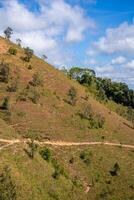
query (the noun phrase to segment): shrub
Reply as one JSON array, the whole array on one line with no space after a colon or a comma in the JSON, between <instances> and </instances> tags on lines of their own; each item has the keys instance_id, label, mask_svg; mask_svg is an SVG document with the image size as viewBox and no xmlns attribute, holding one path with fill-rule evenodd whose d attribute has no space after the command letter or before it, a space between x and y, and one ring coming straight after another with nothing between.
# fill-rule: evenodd
<instances>
[{"instance_id":1,"label":"shrub","mask_svg":"<svg viewBox=\"0 0 134 200\"><path fill-rule=\"evenodd\" d=\"M40 97L40 93L36 90L31 88L31 89L28 94L28 99L30 99L33 103L37 104L39 101Z\"/></svg>"},{"instance_id":2,"label":"shrub","mask_svg":"<svg viewBox=\"0 0 134 200\"><path fill-rule=\"evenodd\" d=\"M4 110L9 110L9 97L5 97L2 104L1 108Z\"/></svg>"},{"instance_id":3,"label":"shrub","mask_svg":"<svg viewBox=\"0 0 134 200\"><path fill-rule=\"evenodd\" d=\"M31 57L32 58L34 51L28 47L26 48L24 48L24 52L26 56L22 59L25 60L23 61L30 62Z\"/></svg>"},{"instance_id":4,"label":"shrub","mask_svg":"<svg viewBox=\"0 0 134 200\"><path fill-rule=\"evenodd\" d=\"M28 68L30 70L32 70L32 65L28 65L27 69Z\"/></svg>"},{"instance_id":5,"label":"shrub","mask_svg":"<svg viewBox=\"0 0 134 200\"><path fill-rule=\"evenodd\" d=\"M42 86L43 84L43 76L37 72L37 73L34 74L32 78L32 82L31 80L30 83L32 86Z\"/></svg>"},{"instance_id":6,"label":"shrub","mask_svg":"<svg viewBox=\"0 0 134 200\"><path fill-rule=\"evenodd\" d=\"M0 200L16 200L17 198L16 190L16 186L12 180L11 177L11 169L10 171L9 167L6 166L6 168L5 166L1 174L0 175Z\"/></svg>"},{"instance_id":7,"label":"shrub","mask_svg":"<svg viewBox=\"0 0 134 200\"><path fill-rule=\"evenodd\" d=\"M105 118L99 114L95 114L97 115L93 115L95 116L91 119L90 124L90 128L94 128L98 129L99 128L103 128L103 127L105 123Z\"/></svg>"},{"instance_id":8,"label":"shrub","mask_svg":"<svg viewBox=\"0 0 134 200\"><path fill-rule=\"evenodd\" d=\"M92 153L87 150L83 150L80 154L80 159L84 161L83 162L87 165L89 165L91 161L90 159L92 155Z\"/></svg>"},{"instance_id":9,"label":"shrub","mask_svg":"<svg viewBox=\"0 0 134 200\"><path fill-rule=\"evenodd\" d=\"M68 92L69 101L68 102L72 105L74 106L76 104L77 98L77 92L75 88L73 87L71 87Z\"/></svg>"},{"instance_id":10,"label":"shrub","mask_svg":"<svg viewBox=\"0 0 134 200\"><path fill-rule=\"evenodd\" d=\"M8 64L7 64L3 62L1 62L0 65L0 82L8 83L9 79L9 72L10 72Z\"/></svg>"},{"instance_id":11,"label":"shrub","mask_svg":"<svg viewBox=\"0 0 134 200\"><path fill-rule=\"evenodd\" d=\"M45 148L40 151L40 155L41 155L43 159L49 162L51 159L52 155L50 149L46 148Z\"/></svg>"},{"instance_id":12,"label":"shrub","mask_svg":"<svg viewBox=\"0 0 134 200\"><path fill-rule=\"evenodd\" d=\"M11 55L16 55L17 53L17 49L13 47L10 47L8 51Z\"/></svg>"},{"instance_id":13,"label":"shrub","mask_svg":"<svg viewBox=\"0 0 134 200\"><path fill-rule=\"evenodd\" d=\"M120 167L118 163L116 162L110 171L111 176L118 176L120 171Z\"/></svg>"},{"instance_id":14,"label":"shrub","mask_svg":"<svg viewBox=\"0 0 134 200\"><path fill-rule=\"evenodd\" d=\"M16 92L18 88L18 80L12 80L12 81L9 85L8 83L7 90L9 92Z\"/></svg>"},{"instance_id":15,"label":"shrub","mask_svg":"<svg viewBox=\"0 0 134 200\"><path fill-rule=\"evenodd\" d=\"M58 195L55 191L52 190L48 192L48 193L51 199L52 198L54 200L59 200L59 196Z\"/></svg>"},{"instance_id":16,"label":"shrub","mask_svg":"<svg viewBox=\"0 0 134 200\"><path fill-rule=\"evenodd\" d=\"M26 114L26 112L20 111L21 112L17 112L17 116L22 117L24 117Z\"/></svg>"},{"instance_id":17,"label":"shrub","mask_svg":"<svg viewBox=\"0 0 134 200\"><path fill-rule=\"evenodd\" d=\"M78 176L74 176L76 177L73 177L72 181L73 185L77 187L78 188L83 187L83 183L82 185L80 178Z\"/></svg>"},{"instance_id":18,"label":"shrub","mask_svg":"<svg viewBox=\"0 0 134 200\"><path fill-rule=\"evenodd\" d=\"M58 160L52 159L52 164L54 168L54 173L52 175L53 178L57 179L61 176L60 175L66 176L64 177L68 178L68 176L64 169L57 161Z\"/></svg>"},{"instance_id":19,"label":"shrub","mask_svg":"<svg viewBox=\"0 0 134 200\"><path fill-rule=\"evenodd\" d=\"M97 99L101 101L106 101L107 99L107 95L106 97L105 91L101 86L97 92Z\"/></svg>"},{"instance_id":20,"label":"shrub","mask_svg":"<svg viewBox=\"0 0 134 200\"><path fill-rule=\"evenodd\" d=\"M90 104L88 104L83 107L85 108L83 108L81 113L79 114L81 118L88 120L89 120L89 128L94 128L98 129L99 128L103 128L105 122L105 118L100 114L96 114L94 113Z\"/></svg>"},{"instance_id":21,"label":"shrub","mask_svg":"<svg viewBox=\"0 0 134 200\"><path fill-rule=\"evenodd\" d=\"M20 93L17 99L17 100L24 101L28 100L27 99L27 90L25 89L21 92Z\"/></svg>"},{"instance_id":22,"label":"shrub","mask_svg":"<svg viewBox=\"0 0 134 200\"><path fill-rule=\"evenodd\" d=\"M72 157L71 159L70 157L69 163L72 164L74 163L74 157Z\"/></svg>"},{"instance_id":23,"label":"shrub","mask_svg":"<svg viewBox=\"0 0 134 200\"><path fill-rule=\"evenodd\" d=\"M82 113L80 113L80 116L85 119L91 120L93 116L93 112L90 104L86 105L85 105L82 111Z\"/></svg>"},{"instance_id":24,"label":"shrub","mask_svg":"<svg viewBox=\"0 0 134 200\"><path fill-rule=\"evenodd\" d=\"M36 102L37 104L40 98L40 94L38 90L35 89L37 88L31 87L28 85L27 88L24 89L19 95L17 99L18 100L23 101L27 101L28 99L34 103L36 104Z\"/></svg>"},{"instance_id":25,"label":"shrub","mask_svg":"<svg viewBox=\"0 0 134 200\"><path fill-rule=\"evenodd\" d=\"M31 159L33 159L35 155L35 153L37 150L37 144L35 144L33 139L31 139L31 141L27 143L29 148L28 151L26 148L25 151Z\"/></svg>"}]
</instances>

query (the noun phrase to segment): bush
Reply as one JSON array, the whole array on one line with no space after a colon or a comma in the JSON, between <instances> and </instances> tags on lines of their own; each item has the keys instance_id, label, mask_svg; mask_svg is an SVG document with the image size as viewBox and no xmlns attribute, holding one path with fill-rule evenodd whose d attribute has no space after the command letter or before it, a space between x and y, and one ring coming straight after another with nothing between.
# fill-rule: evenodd
<instances>
[{"instance_id":1,"label":"bush","mask_svg":"<svg viewBox=\"0 0 134 200\"><path fill-rule=\"evenodd\" d=\"M17 49L13 47L10 47L8 51L11 55L16 55L17 53Z\"/></svg>"},{"instance_id":2,"label":"bush","mask_svg":"<svg viewBox=\"0 0 134 200\"><path fill-rule=\"evenodd\" d=\"M77 92L75 88L73 87L71 87L68 92L69 101L67 102L74 106L76 104L77 98Z\"/></svg>"},{"instance_id":3,"label":"bush","mask_svg":"<svg viewBox=\"0 0 134 200\"><path fill-rule=\"evenodd\" d=\"M32 58L34 51L28 47L24 49L24 52L26 56L22 59L25 60L23 61L30 62L31 57Z\"/></svg>"},{"instance_id":4,"label":"bush","mask_svg":"<svg viewBox=\"0 0 134 200\"><path fill-rule=\"evenodd\" d=\"M21 112L17 112L17 116L22 117L26 116L26 112L20 111Z\"/></svg>"},{"instance_id":5,"label":"bush","mask_svg":"<svg viewBox=\"0 0 134 200\"><path fill-rule=\"evenodd\" d=\"M82 113L80 113L80 116L85 119L91 120L93 116L93 112L90 104L86 105L85 105L82 111Z\"/></svg>"},{"instance_id":6,"label":"bush","mask_svg":"<svg viewBox=\"0 0 134 200\"><path fill-rule=\"evenodd\" d=\"M8 83L9 79L9 72L10 72L8 64L7 64L3 62L1 62L0 65L0 82Z\"/></svg>"},{"instance_id":7,"label":"bush","mask_svg":"<svg viewBox=\"0 0 134 200\"><path fill-rule=\"evenodd\" d=\"M39 102L40 96L39 92L34 89L31 89L29 93L28 94L28 99L30 99L33 103L37 104Z\"/></svg>"},{"instance_id":8,"label":"bush","mask_svg":"<svg viewBox=\"0 0 134 200\"><path fill-rule=\"evenodd\" d=\"M78 188L83 187L83 185L79 177L78 176L74 176L76 177L73 177L72 181L73 185L77 187Z\"/></svg>"},{"instance_id":9,"label":"bush","mask_svg":"<svg viewBox=\"0 0 134 200\"><path fill-rule=\"evenodd\" d=\"M10 92L16 92L18 88L18 80L13 80L7 87L7 91Z\"/></svg>"},{"instance_id":10,"label":"bush","mask_svg":"<svg viewBox=\"0 0 134 200\"><path fill-rule=\"evenodd\" d=\"M16 200L17 198L16 190L16 186L12 180L11 177L11 172L9 168L9 167L6 166L6 168L5 166L1 174L0 175L0 200Z\"/></svg>"},{"instance_id":11,"label":"bush","mask_svg":"<svg viewBox=\"0 0 134 200\"><path fill-rule=\"evenodd\" d=\"M32 78L33 78L31 82L30 80L30 84L33 86L42 86L43 84L43 76L37 72L37 73L34 74Z\"/></svg>"},{"instance_id":12,"label":"bush","mask_svg":"<svg viewBox=\"0 0 134 200\"><path fill-rule=\"evenodd\" d=\"M49 162L51 159L52 155L50 149L46 148L44 150L43 148L40 152L41 157L45 160Z\"/></svg>"},{"instance_id":13,"label":"bush","mask_svg":"<svg viewBox=\"0 0 134 200\"><path fill-rule=\"evenodd\" d=\"M30 70L32 70L33 66L32 68L32 65L28 65L27 69L28 68Z\"/></svg>"},{"instance_id":14,"label":"bush","mask_svg":"<svg viewBox=\"0 0 134 200\"><path fill-rule=\"evenodd\" d=\"M28 99L34 103L37 104L39 102L40 98L40 94L38 90L35 89L37 88L31 87L28 85L27 88L24 89L19 95L17 99L18 100L23 101L27 101Z\"/></svg>"},{"instance_id":15,"label":"bush","mask_svg":"<svg viewBox=\"0 0 134 200\"><path fill-rule=\"evenodd\" d=\"M27 143L29 148L28 151L26 148L25 151L31 159L33 159L35 155L35 153L37 150L37 144L35 144L33 139L31 139L31 141Z\"/></svg>"},{"instance_id":16,"label":"bush","mask_svg":"<svg viewBox=\"0 0 134 200\"><path fill-rule=\"evenodd\" d=\"M27 101L27 90L25 89L21 92L20 93L17 99L18 100L23 101Z\"/></svg>"},{"instance_id":17,"label":"bush","mask_svg":"<svg viewBox=\"0 0 134 200\"><path fill-rule=\"evenodd\" d=\"M4 110L9 110L9 97L5 97L2 104L1 108Z\"/></svg>"},{"instance_id":18,"label":"bush","mask_svg":"<svg viewBox=\"0 0 134 200\"><path fill-rule=\"evenodd\" d=\"M105 118L99 114L95 114L94 116L90 121L90 128L94 128L98 129L99 128L103 128L105 123Z\"/></svg>"},{"instance_id":19,"label":"bush","mask_svg":"<svg viewBox=\"0 0 134 200\"><path fill-rule=\"evenodd\" d=\"M90 129L94 128L98 129L99 128L103 128L105 122L105 118L100 114L96 114L94 113L90 104L88 104L83 107L85 108L83 108L81 113L79 114L81 118L88 120L89 120L89 128L92 128Z\"/></svg>"},{"instance_id":20,"label":"bush","mask_svg":"<svg viewBox=\"0 0 134 200\"><path fill-rule=\"evenodd\" d=\"M87 165L89 165L91 161L90 159L92 155L92 153L87 150L83 150L80 154L80 159L84 161L83 162Z\"/></svg>"},{"instance_id":21,"label":"bush","mask_svg":"<svg viewBox=\"0 0 134 200\"><path fill-rule=\"evenodd\" d=\"M68 178L68 174L66 173L64 169L57 161L58 160L52 159L52 164L54 168L54 173L52 175L53 178L57 179L61 176L60 175L66 176L64 177Z\"/></svg>"},{"instance_id":22,"label":"bush","mask_svg":"<svg viewBox=\"0 0 134 200\"><path fill-rule=\"evenodd\" d=\"M110 171L111 176L118 176L120 171L120 167L118 163L116 162Z\"/></svg>"}]
</instances>

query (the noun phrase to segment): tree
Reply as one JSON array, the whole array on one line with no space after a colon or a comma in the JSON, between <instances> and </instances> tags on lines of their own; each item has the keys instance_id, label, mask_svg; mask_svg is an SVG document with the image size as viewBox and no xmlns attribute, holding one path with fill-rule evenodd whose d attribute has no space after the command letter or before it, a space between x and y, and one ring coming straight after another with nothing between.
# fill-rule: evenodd
<instances>
[{"instance_id":1,"label":"tree","mask_svg":"<svg viewBox=\"0 0 134 200\"><path fill-rule=\"evenodd\" d=\"M0 200L16 200L17 198L16 190L16 186L12 180L11 177L11 171L9 167L7 166L5 167L4 168L1 174L0 175Z\"/></svg>"},{"instance_id":2,"label":"tree","mask_svg":"<svg viewBox=\"0 0 134 200\"><path fill-rule=\"evenodd\" d=\"M26 62L30 62L31 57L32 58L34 51L28 47L24 49L25 55L26 55L24 59Z\"/></svg>"},{"instance_id":3,"label":"tree","mask_svg":"<svg viewBox=\"0 0 134 200\"><path fill-rule=\"evenodd\" d=\"M44 54L43 53L42 57L45 61L47 58L48 57Z\"/></svg>"},{"instance_id":4,"label":"tree","mask_svg":"<svg viewBox=\"0 0 134 200\"><path fill-rule=\"evenodd\" d=\"M16 42L19 47L21 47L21 43L22 43L21 39L17 38L16 41Z\"/></svg>"},{"instance_id":5,"label":"tree","mask_svg":"<svg viewBox=\"0 0 134 200\"><path fill-rule=\"evenodd\" d=\"M71 87L68 92L69 102L70 104L74 106L76 104L77 98L77 92L75 88L73 87Z\"/></svg>"},{"instance_id":6,"label":"tree","mask_svg":"<svg viewBox=\"0 0 134 200\"><path fill-rule=\"evenodd\" d=\"M9 27L4 30L5 37L6 39L10 39L12 34L13 34L13 32L12 28Z\"/></svg>"}]
</instances>

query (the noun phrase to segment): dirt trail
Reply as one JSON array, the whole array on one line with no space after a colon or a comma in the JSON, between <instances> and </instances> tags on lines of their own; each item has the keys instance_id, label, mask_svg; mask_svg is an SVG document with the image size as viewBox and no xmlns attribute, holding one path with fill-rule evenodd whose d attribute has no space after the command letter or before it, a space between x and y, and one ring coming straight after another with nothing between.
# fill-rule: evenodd
<instances>
[{"instance_id":1,"label":"dirt trail","mask_svg":"<svg viewBox=\"0 0 134 200\"><path fill-rule=\"evenodd\" d=\"M35 140L34 142L39 145L45 145L60 146L84 146L88 145L86 146L99 145L115 146L119 147L128 148L134 149L134 145L123 144L110 142L106 141L107 142L73 142L57 141L42 141L42 142ZM0 139L1 144L2 143L6 143L6 145L2 145L0 148L0 150L1 150L9 146L11 146L15 144L23 143L27 143L27 142L31 140L29 139L23 139L25 140L17 139L8 140L6 139Z\"/></svg>"}]
</instances>

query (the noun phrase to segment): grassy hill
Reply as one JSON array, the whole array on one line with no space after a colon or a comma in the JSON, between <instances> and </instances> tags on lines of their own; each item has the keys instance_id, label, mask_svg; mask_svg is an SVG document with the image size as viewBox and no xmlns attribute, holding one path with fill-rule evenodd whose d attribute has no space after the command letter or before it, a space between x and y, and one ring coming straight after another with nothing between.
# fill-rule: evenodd
<instances>
[{"instance_id":1,"label":"grassy hill","mask_svg":"<svg viewBox=\"0 0 134 200\"><path fill-rule=\"evenodd\" d=\"M0 37L0 61L8 68L8 82L0 81L0 138L7 139L20 138L18 139L31 138L42 141L43 140L79 142L86 141L104 141L115 142L123 144L134 144L134 131L130 122L115 113L101 103L96 101L86 89L75 81L69 79L61 72L52 66L36 56L32 56L30 62L26 62L23 58L25 57L24 49ZM120 200L125 199L132 200L134 197L133 157L133 150L125 149L118 147L108 147L104 146L84 147L58 147L50 146L49 148L52 155L49 162L43 159L40 154L41 147L38 147L34 159L30 158L24 149L28 149L28 145L22 143L7 148L0 151L0 169L2 170L5 165L9 166L11 170L11 176L16 185L17 196L17 200L28 199L52 200L71 199L88 199L95 200L104 199L113 200L117 199ZM69 92L72 87L76 92L76 104L71 106ZM110 175L110 171L117 162L119 165L119 174L115 176ZM13 55L7 51L12 47L17 49L17 54ZM103 119L105 123L103 127L98 126L96 120ZM56 169L60 175L58 178L52 177ZM5 101L9 108L3 109L3 105ZM91 128L91 122L96 125Z\"/></svg>"}]
</instances>

